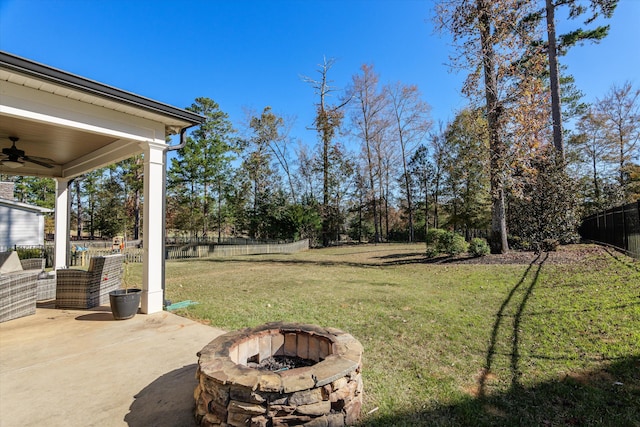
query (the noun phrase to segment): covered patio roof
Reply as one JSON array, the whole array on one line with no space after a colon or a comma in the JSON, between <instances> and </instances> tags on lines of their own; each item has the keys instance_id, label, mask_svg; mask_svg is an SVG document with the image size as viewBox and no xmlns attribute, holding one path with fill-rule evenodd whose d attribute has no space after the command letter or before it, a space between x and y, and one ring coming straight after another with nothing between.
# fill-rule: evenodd
<instances>
[{"instance_id":1,"label":"covered patio roof","mask_svg":"<svg viewBox=\"0 0 640 427\"><path fill-rule=\"evenodd\" d=\"M48 177L56 180L56 234L55 269L67 265L69 230L69 206L68 185L71 179L138 154L144 155L144 208L143 217L144 259L142 311L148 313L162 311L164 279L164 211L166 150L170 148L166 141L167 136L184 133L187 128L203 123L205 119L200 115L153 100L8 53L0 51L0 149L10 148L14 142L17 149L24 152L24 156L12 162L6 155L0 163L0 174Z\"/></svg>"},{"instance_id":2,"label":"covered patio roof","mask_svg":"<svg viewBox=\"0 0 640 427\"><path fill-rule=\"evenodd\" d=\"M0 148L7 148L11 146L10 136L20 138L16 145L28 155L52 160L53 169L26 162L18 171L0 164L0 173L38 176L71 178L143 152L140 142L160 141L164 143L167 135L178 134L181 130L203 122L204 118L198 114L172 106L4 52L0 51Z\"/></svg>"}]
</instances>

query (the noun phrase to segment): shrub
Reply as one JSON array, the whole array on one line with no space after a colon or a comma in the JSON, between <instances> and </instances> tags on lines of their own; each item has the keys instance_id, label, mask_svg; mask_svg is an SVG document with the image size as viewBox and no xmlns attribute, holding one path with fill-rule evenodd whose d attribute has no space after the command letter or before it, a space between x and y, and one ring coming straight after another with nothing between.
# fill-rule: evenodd
<instances>
[{"instance_id":1,"label":"shrub","mask_svg":"<svg viewBox=\"0 0 640 427\"><path fill-rule=\"evenodd\" d=\"M522 238L523 250L535 249L538 245L548 239L553 239L562 244L572 243L578 240L577 230L581 217L579 197L581 193L578 181L569 177L563 162L556 162L556 156L552 153L544 153L531 160L532 169L521 177L521 194L514 196L508 201L509 207L507 221L510 232L514 235Z\"/></svg>"},{"instance_id":2,"label":"shrub","mask_svg":"<svg viewBox=\"0 0 640 427\"><path fill-rule=\"evenodd\" d=\"M432 258L436 257L439 253L439 252L436 246L430 245L429 244L426 248L426 252L425 254L427 258Z\"/></svg>"},{"instance_id":3,"label":"shrub","mask_svg":"<svg viewBox=\"0 0 640 427\"><path fill-rule=\"evenodd\" d=\"M448 232L447 231L442 229L435 228L432 228L427 231L425 239L427 246L432 245L433 245L437 246L439 243L442 235Z\"/></svg>"},{"instance_id":4,"label":"shrub","mask_svg":"<svg viewBox=\"0 0 640 427\"><path fill-rule=\"evenodd\" d=\"M560 243L557 239L552 239L548 238L550 239L544 239L541 244L541 250L547 252L552 251L556 251Z\"/></svg>"},{"instance_id":5,"label":"shrub","mask_svg":"<svg viewBox=\"0 0 640 427\"><path fill-rule=\"evenodd\" d=\"M454 232L441 229L430 229L427 233L427 237L426 239L427 243L426 256L430 258L434 257L441 253L445 253L452 256L467 252L468 248L468 244L462 236Z\"/></svg>"},{"instance_id":6,"label":"shrub","mask_svg":"<svg viewBox=\"0 0 640 427\"><path fill-rule=\"evenodd\" d=\"M515 250L528 251L533 250L531 242L529 239L524 239L519 236L508 235L508 240L509 248Z\"/></svg>"},{"instance_id":7,"label":"shrub","mask_svg":"<svg viewBox=\"0 0 640 427\"><path fill-rule=\"evenodd\" d=\"M475 238L470 241L468 253L474 257L480 257L488 255L490 252L490 248L486 240L481 238Z\"/></svg>"},{"instance_id":8,"label":"shrub","mask_svg":"<svg viewBox=\"0 0 640 427\"><path fill-rule=\"evenodd\" d=\"M19 247L15 249L20 259L42 258L43 256L43 249L39 248L21 248Z\"/></svg>"},{"instance_id":9,"label":"shrub","mask_svg":"<svg viewBox=\"0 0 640 427\"><path fill-rule=\"evenodd\" d=\"M439 237L438 248L440 252L446 253L452 256L467 252L468 248L468 244L462 236L454 232L443 232Z\"/></svg>"}]
</instances>

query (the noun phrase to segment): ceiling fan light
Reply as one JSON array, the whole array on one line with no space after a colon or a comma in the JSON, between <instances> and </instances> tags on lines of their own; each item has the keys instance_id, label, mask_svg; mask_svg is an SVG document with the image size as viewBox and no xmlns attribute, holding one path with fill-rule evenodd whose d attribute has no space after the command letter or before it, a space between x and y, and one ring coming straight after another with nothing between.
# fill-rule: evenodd
<instances>
[{"instance_id":1,"label":"ceiling fan light","mask_svg":"<svg viewBox=\"0 0 640 427\"><path fill-rule=\"evenodd\" d=\"M2 165L12 169L16 169L24 166L25 165L21 162L12 160L4 160L0 163L2 163Z\"/></svg>"}]
</instances>

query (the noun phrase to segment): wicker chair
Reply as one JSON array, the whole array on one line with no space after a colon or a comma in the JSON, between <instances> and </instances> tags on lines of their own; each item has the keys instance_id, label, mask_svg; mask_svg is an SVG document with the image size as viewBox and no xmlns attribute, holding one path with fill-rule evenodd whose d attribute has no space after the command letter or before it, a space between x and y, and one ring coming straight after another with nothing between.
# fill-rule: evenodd
<instances>
[{"instance_id":1,"label":"wicker chair","mask_svg":"<svg viewBox=\"0 0 640 427\"><path fill-rule=\"evenodd\" d=\"M31 259L19 260L17 252L0 252L0 322L6 321L21 317L35 314L36 310L37 279L39 274L44 268L45 259Z\"/></svg>"},{"instance_id":2,"label":"wicker chair","mask_svg":"<svg viewBox=\"0 0 640 427\"><path fill-rule=\"evenodd\" d=\"M21 317L35 314L36 310L36 298L37 286L36 284L38 272L20 272L9 275L4 275L0 276L0 322L3 322Z\"/></svg>"},{"instance_id":3,"label":"wicker chair","mask_svg":"<svg viewBox=\"0 0 640 427\"><path fill-rule=\"evenodd\" d=\"M123 271L123 257L120 253L115 255L101 256L91 258L88 270L66 269L60 269L56 271L56 308L90 308L109 303L109 292L120 288Z\"/></svg>"},{"instance_id":4,"label":"wicker chair","mask_svg":"<svg viewBox=\"0 0 640 427\"><path fill-rule=\"evenodd\" d=\"M27 271L32 270L36 270L39 274L37 278L36 287L37 290L36 299L38 301L50 300L55 298L56 286L55 276L45 273L46 260L43 258L32 258L28 259L20 260L23 270Z\"/></svg>"}]
</instances>

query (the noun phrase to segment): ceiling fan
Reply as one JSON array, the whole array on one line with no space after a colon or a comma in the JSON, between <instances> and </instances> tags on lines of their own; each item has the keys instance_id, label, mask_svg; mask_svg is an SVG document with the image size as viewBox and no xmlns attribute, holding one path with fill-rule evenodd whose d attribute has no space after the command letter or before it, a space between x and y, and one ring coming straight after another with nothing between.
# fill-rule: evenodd
<instances>
[{"instance_id":1,"label":"ceiling fan","mask_svg":"<svg viewBox=\"0 0 640 427\"><path fill-rule=\"evenodd\" d=\"M37 157L26 156L24 151L17 148L16 143L20 138L11 136L9 138L12 142L12 146L9 148L2 148L2 157L0 157L0 163L4 166L11 168L18 168L24 166L24 162L29 162L48 168L54 168L49 162L53 160Z\"/></svg>"}]
</instances>

